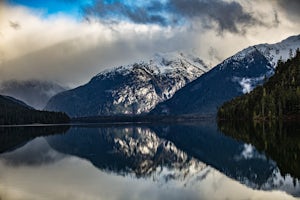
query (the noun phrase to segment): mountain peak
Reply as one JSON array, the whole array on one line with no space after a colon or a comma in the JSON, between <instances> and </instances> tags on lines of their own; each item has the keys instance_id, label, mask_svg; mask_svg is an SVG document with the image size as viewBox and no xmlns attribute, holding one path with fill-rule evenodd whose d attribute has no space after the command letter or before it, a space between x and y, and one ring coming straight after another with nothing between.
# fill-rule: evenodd
<instances>
[{"instance_id":1,"label":"mountain peak","mask_svg":"<svg viewBox=\"0 0 300 200\"><path fill-rule=\"evenodd\" d=\"M152 112L154 114L165 114L169 115L184 114L215 115L218 107L219 107L225 102L235 97L249 92L257 86L260 85L273 74L279 60L285 61L292 58L296 55L296 51L300 46L300 35L290 37L278 43L272 44L260 44L246 48L234 55L230 57L205 74L189 84L176 93L172 98L162 103L158 104Z\"/></svg>"},{"instance_id":2,"label":"mountain peak","mask_svg":"<svg viewBox=\"0 0 300 200\"><path fill-rule=\"evenodd\" d=\"M94 77L87 84L66 92L57 95L49 101L46 109L50 110L63 111L74 117L84 116L111 115L127 114L128 115L143 114L147 113L155 107L158 103L166 100L172 97L176 91L205 73L209 69L202 60L193 56L176 53L160 53L155 55L152 59L147 62L143 61L124 66L120 66L109 70L103 71Z\"/></svg>"},{"instance_id":3,"label":"mountain peak","mask_svg":"<svg viewBox=\"0 0 300 200\"><path fill-rule=\"evenodd\" d=\"M160 67L163 73L166 73L167 71L162 69L165 69L169 67L171 63L175 63L184 62L188 63L194 67L196 67L206 72L206 71L210 70L209 69L203 60L202 60L198 57L195 56L191 54L185 54L181 52L172 52L168 53L156 53L149 63L150 65Z\"/></svg>"},{"instance_id":4,"label":"mountain peak","mask_svg":"<svg viewBox=\"0 0 300 200\"><path fill-rule=\"evenodd\" d=\"M156 74L170 74L182 67L182 65L187 65L186 70L192 73L196 70L200 70L204 72L208 72L209 68L200 58L190 54L186 54L178 52L169 52L167 53L157 53L148 61L141 61L134 63L122 66L120 66L105 70L95 76L99 78L108 77L116 73L121 73L126 74L137 68L142 68L147 69Z\"/></svg>"},{"instance_id":5,"label":"mountain peak","mask_svg":"<svg viewBox=\"0 0 300 200\"><path fill-rule=\"evenodd\" d=\"M298 36L292 36L280 42L272 44L265 43L248 47L240 51L236 54L230 57L224 61L219 65L220 69L220 70L224 68L224 66L228 66L228 62L239 62L245 59L246 55L248 57L251 62L251 57L255 51L260 53L267 59L270 64L272 68L276 68L277 64L279 60L286 61L291 58L292 58L296 55L296 51L300 46L300 35L296 35Z\"/></svg>"}]
</instances>

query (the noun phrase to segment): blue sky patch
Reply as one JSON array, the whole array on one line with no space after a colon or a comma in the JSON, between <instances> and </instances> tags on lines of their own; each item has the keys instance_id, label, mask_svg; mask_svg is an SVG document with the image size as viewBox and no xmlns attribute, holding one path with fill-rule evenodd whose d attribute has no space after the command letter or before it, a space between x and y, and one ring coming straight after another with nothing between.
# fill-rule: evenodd
<instances>
[{"instance_id":1,"label":"blue sky patch","mask_svg":"<svg viewBox=\"0 0 300 200\"><path fill-rule=\"evenodd\" d=\"M87 5L92 2L90 1L92 0L9 0L8 2L13 5L20 5L28 7L34 9L38 9L43 11L45 15L46 16L61 13L65 14L70 15L77 18L82 16L81 15L81 9L83 5Z\"/></svg>"}]
</instances>

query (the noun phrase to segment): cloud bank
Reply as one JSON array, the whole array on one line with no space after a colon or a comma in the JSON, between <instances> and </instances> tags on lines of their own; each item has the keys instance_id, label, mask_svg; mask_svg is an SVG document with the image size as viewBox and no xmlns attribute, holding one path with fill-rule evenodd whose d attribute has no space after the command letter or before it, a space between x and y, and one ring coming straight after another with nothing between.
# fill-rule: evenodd
<instances>
[{"instance_id":1,"label":"cloud bank","mask_svg":"<svg viewBox=\"0 0 300 200\"><path fill-rule=\"evenodd\" d=\"M275 0L275 1L278 5L285 13L288 17L294 21L298 21L300 18L300 11L299 13L300 7L300 1L298 0L288 0L290 1L282 0Z\"/></svg>"},{"instance_id":2,"label":"cloud bank","mask_svg":"<svg viewBox=\"0 0 300 200\"><path fill-rule=\"evenodd\" d=\"M91 77L104 69L148 59L157 52L167 52L178 51L195 54L213 66L227 57L250 45L267 42L271 43L280 41L291 35L300 34L299 22L293 20L298 16L296 11L289 15L286 8L280 0L275 1L257 0L252 1L214 0L210 1L194 0L173 0L155 1L136 1L135 5L125 4L120 1L107 2L98 0L89 6L83 8L89 20L80 20L58 13L46 17L41 10L34 10L24 7L14 5L0 4L0 80L15 79L37 79L55 81L63 85L74 86L87 82Z\"/></svg>"},{"instance_id":3,"label":"cloud bank","mask_svg":"<svg viewBox=\"0 0 300 200\"><path fill-rule=\"evenodd\" d=\"M94 0L91 5L84 7L84 13L88 16L94 16L111 21L123 19L125 18L135 23L150 24L156 24L164 26L172 26L181 25L187 22L197 20L202 22L202 28L211 28L215 25L219 32L227 31L235 33L244 33L247 26L264 25L264 23L249 12L245 10L239 2L234 1L212 0L173 0L163 1L151 0L147 3L134 5L122 0L112 1Z\"/></svg>"}]
</instances>

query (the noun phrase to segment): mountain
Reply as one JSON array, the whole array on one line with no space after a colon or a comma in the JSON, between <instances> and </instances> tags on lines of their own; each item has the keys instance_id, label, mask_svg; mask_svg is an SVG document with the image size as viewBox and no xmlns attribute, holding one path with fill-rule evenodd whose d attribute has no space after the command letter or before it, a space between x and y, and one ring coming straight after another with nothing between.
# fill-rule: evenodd
<instances>
[{"instance_id":1,"label":"mountain","mask_svg":"<svg viewBox=\"0 0 300 200\"><path fill-rule=\"evenodd\" d=\"M19 124L25 124L42 123L47 124L52 123L50 124L57 123L65 123L69 122L69 118L66 114L62 113L60 113L41 111L35 110L29 106L28 107L25 103L10 97L0 95L0 106L1 110L0 115L0 125Z\"/></svg>"},{"instance_id":2,"label":"mountain","mask_svg":"<svg viewBox=\"0 0 300 200\"><path fill-rule=\"evenodd\" d=\"M40 110L44 108L49 99L53 96L58 93L66 90L67 89L55 83L45 81L33 80L20 81L14 80L9 80L11 81L6 81L1 84L0 85L0 94L7 95L21 100L32 107L33 107Z\"/></svg>"},{"instance_id":3,"label":"mountain","mask_svg":"<svg viewBox=\"0 0 300 200\"><path fill-rule=\"evenodd\" d=\"M155 114L174 115L189 114L210 115L215 116L218 108L225 102L235 97L248 93L257 86L262 84L264 80L273 75L277 64L278 60L284 61L295 56L297 48L300 48L300 35L290 37L280 43L272 44L262 44L249 47L239 52L233 56L227 59L202 76L184 87L180 90L170 99L157 105L155 109L150 113Z\"/></svg>"},{"instance_id":4,"label":"mountain","mask_svg":"<svg viewBox=\"0 0 300 200\"><path fill-rule=\"evenodd\" d=\"M208 71L208 67L198 58L192 56L188 56L180 53L172 53L168 54L158 54L148 62L141 62L126 66L121 66L111 70L103 72L94 77L86 84L75 89L63 92L56 95L50 99L45 109L53 111L62 111L73 117L93 116L102 115L131 115L148 113L151 110L160 102L162 102L172 97L174 93L185 85Z\"/></svg>"},{"instance_id":5,"label":"mountain","mask_svg":"<svg viewBox=\"0 0 300 200\"><path fill-rule=\"evenodd\" d=\"M2 99L8 102L11 101L11 103L14 103L19 106L22 106L29 109L34 110L34 108L28 105L22 101L9 96L0 95L0 98L4 98Z\"/></svg>"},{"instance_id":6,"label":"mountain","mask_svg":"<svg viewBox=\"0 0 300 200\"><path fill-rule=\"evenodd\" d=\"M261 86L258 87L248 94L238 97L222 105L218 112L218 118L223 119L237 120L244 119L280 119L289 117L300 117L300 52L298 49L296 56L284 63L279 62L274 75Z\"/></svg>"}]
</instances>

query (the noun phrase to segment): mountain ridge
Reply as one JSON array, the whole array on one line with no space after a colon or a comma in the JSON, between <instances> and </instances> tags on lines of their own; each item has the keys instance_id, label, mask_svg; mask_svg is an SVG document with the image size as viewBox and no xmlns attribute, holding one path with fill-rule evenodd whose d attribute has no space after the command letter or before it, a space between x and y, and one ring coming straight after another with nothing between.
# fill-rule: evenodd
<instances>
[{"instance_id":1,"label":"mountain ridge","mask_svg":"<svg viewBox=\"0 0 300 200\"><path fill-rule=\"evenodd\" d=\"M23 102L14 98L0 95L0 105L1 109L0 116L0 125L9 125L32 124L36 123L45 124L68 123L70 119L69 118L66 114L62 113L51 112L43 111L36 110L31 107L27 105Z\"/></svg>"},{"instance_id":2,"label":"mountain ridge","mask_svg":"<svg viewBox=\"0 0 300 200\"><path fill-rule=\"evenodd\" d=\"M243 95L223 104L218 111L218 118L229 120L238 120L245 119L249 120L256 119L260 119L265 120L290 118L292 116L300 118L300 50L298 50L295 57L285 62L279 62L275 72L275 75L268 79L263 85L256 88L250 93Z\"/></svg>"},{"instance_id":3,"label":"mountain ridge","mask_svg":"<svg viewBox=\"0 0 300 200\"><path fill-rule=\"evenodd\" d=\"M263 44L251 46L226 59L221 63L205 74L187 85L173 95L174 96L168 100L157 105L150 113L154 115L183 115L187 114L208 115L212 115L216 116L217 110L224 102L241 95L249 92L257 86L262 84L265 80L273 75L278 60L285 60L295 55L296 51L300 46L300 35L290 37L278 43L272 44Z\"/></svg>"},{"instance_id":4,"label":"mountain ridge","mask_svg":"<svg viewBox=\"0 0 300 200\"><path fill-rule=\"evenodd\" d=\"M66 90L66 88L56 83L48 81L35 80L31 79L33 80L11 80L5 81L0 84L0 94L10 96L21 100L30 106L40 110L43 109L49 99L53 96L58 93Z\"/></svg>"},{"instance_id":5,"label":"mountain ridge","mask_svg":"<svg viewBox=\"0 0 300 200\"><path fill-rule=\"evenodd\" d=\"M140 62L125 66L120 66L116 68L102 72L95 76L86 84L65 92L58 94L50 99L45 109L53 111L63 111L74 117L79 117L103 115L117 115L121 114L130 115L145 114L154 108L156 104L172 97L177 90L183 87L186 83L190 82L200 76L208 70L208 68L201 59L180 53L172 53L170 54L158 54L148 62Z\"/></svg>"}]
</instances>

